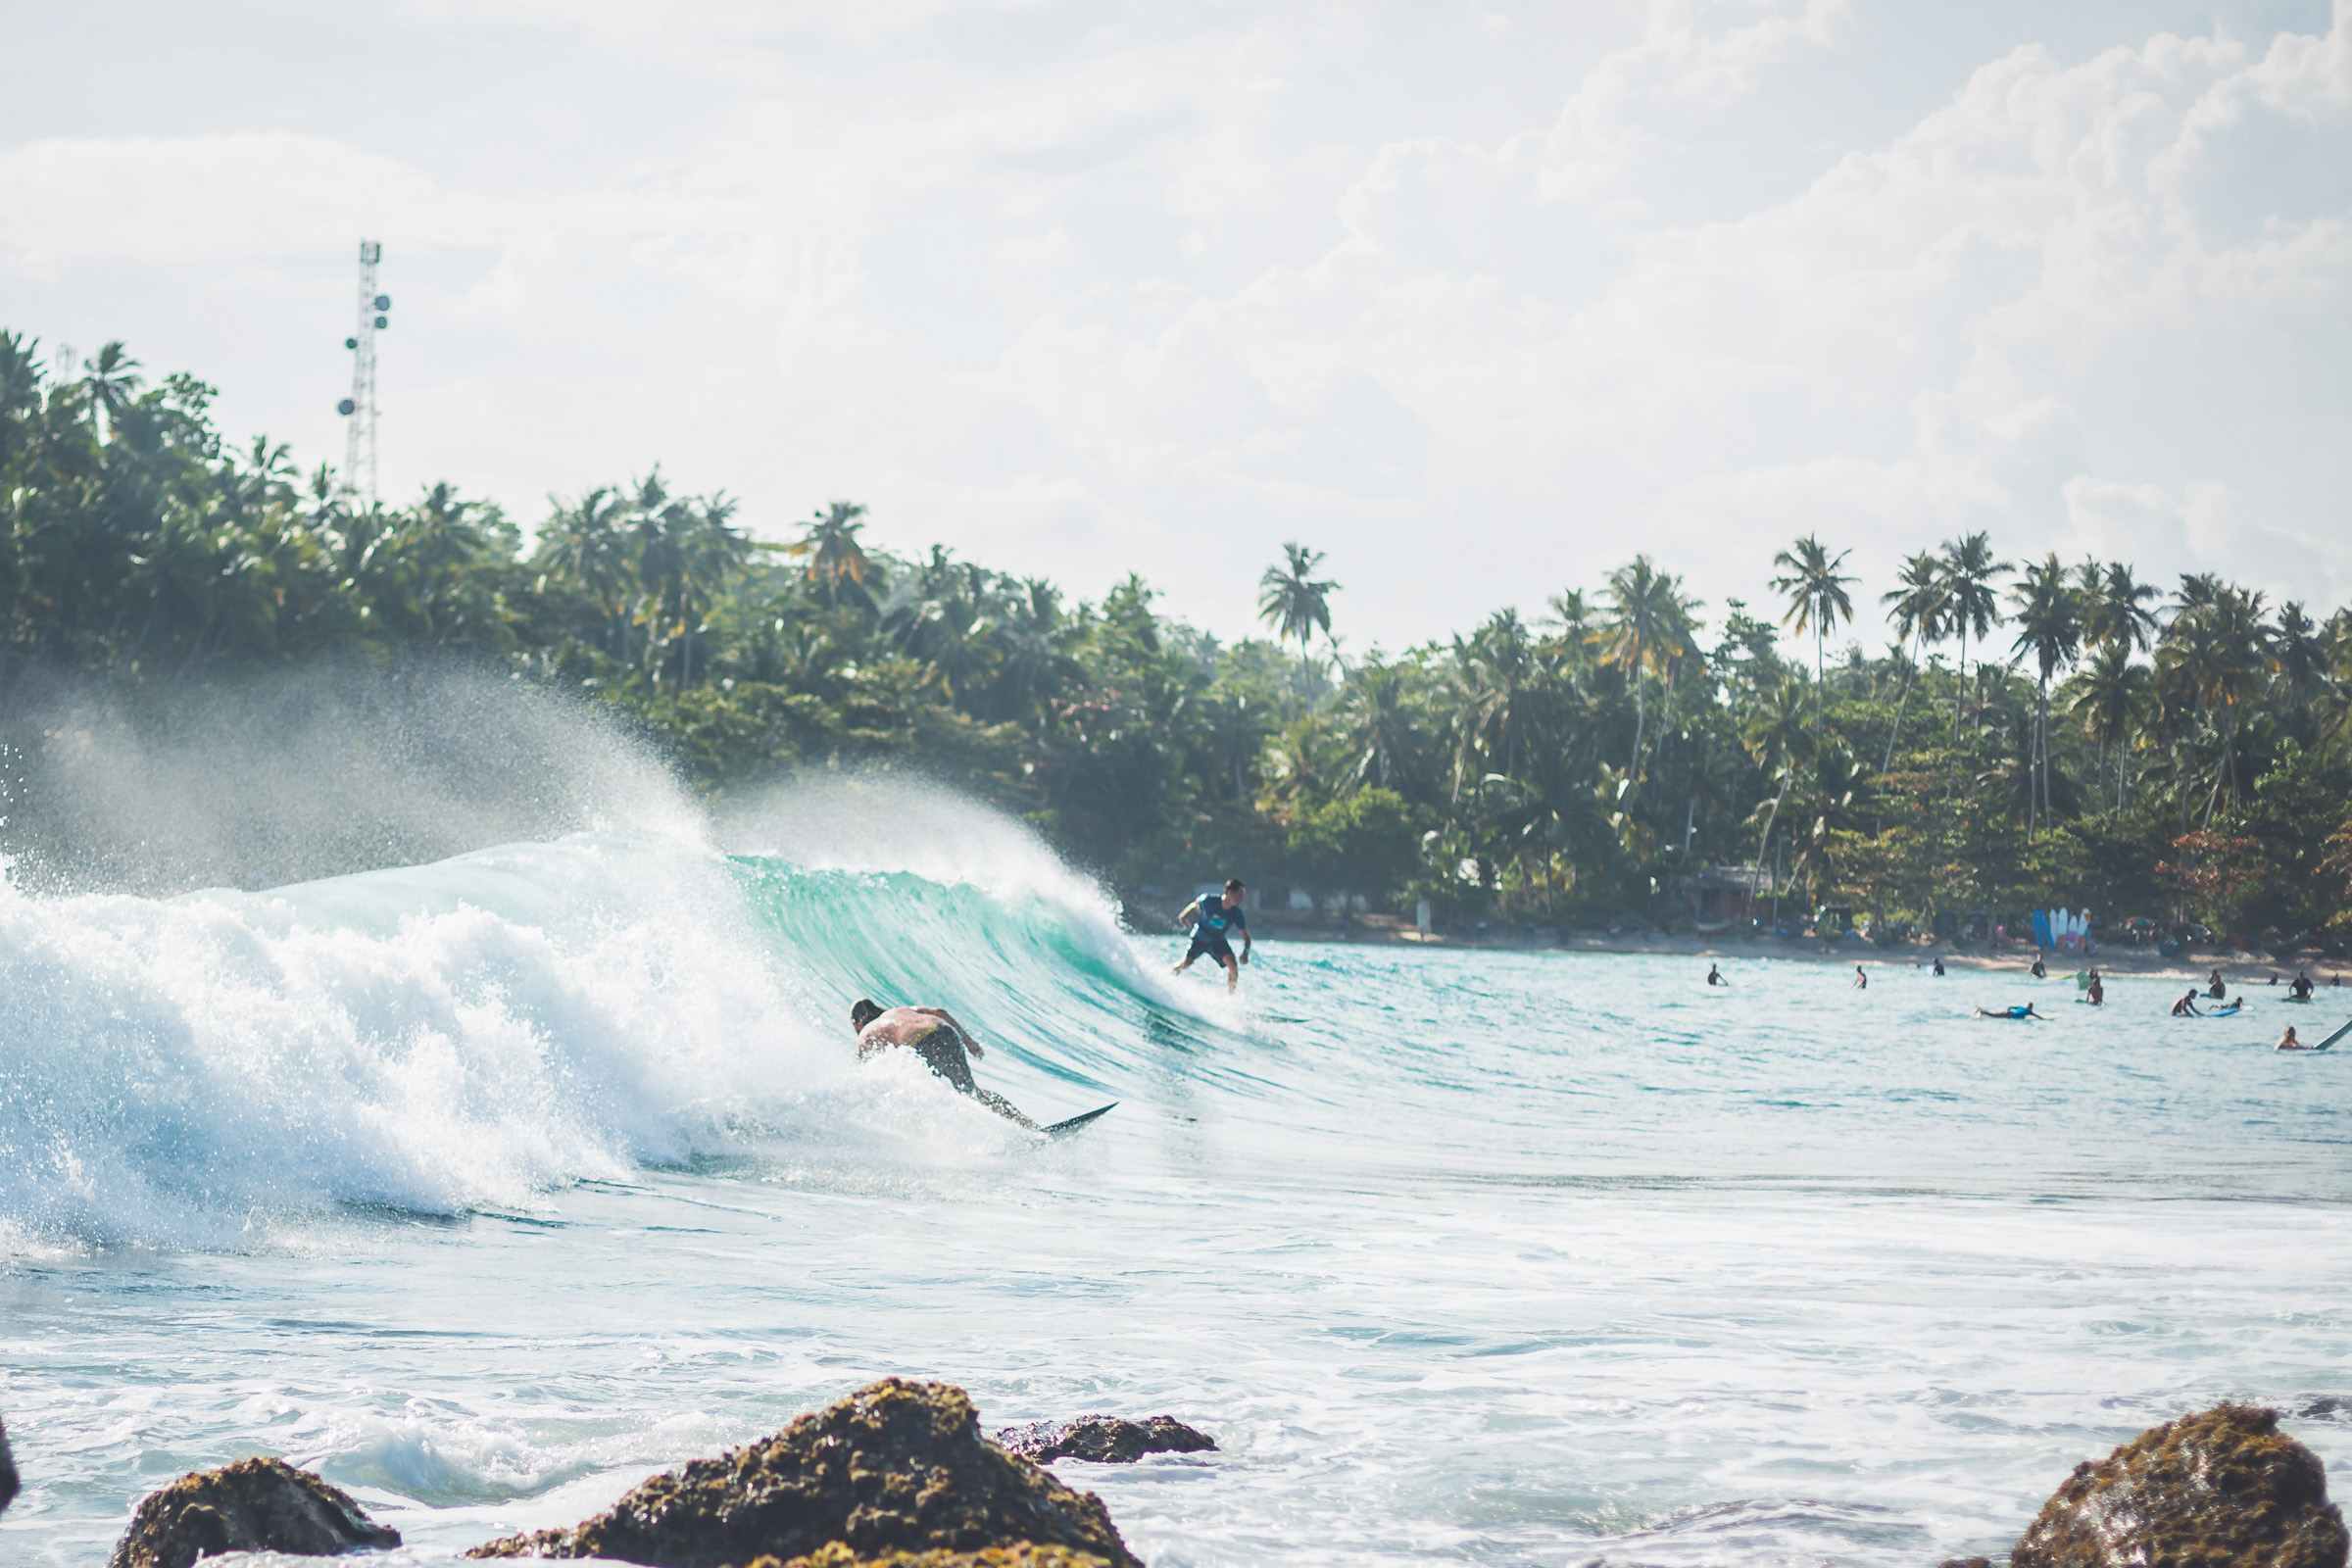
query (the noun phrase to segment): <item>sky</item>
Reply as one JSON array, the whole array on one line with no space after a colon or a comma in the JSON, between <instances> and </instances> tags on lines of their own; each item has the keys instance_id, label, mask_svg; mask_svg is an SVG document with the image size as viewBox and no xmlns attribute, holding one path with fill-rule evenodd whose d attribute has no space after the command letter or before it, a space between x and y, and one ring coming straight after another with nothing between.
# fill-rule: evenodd
<instances>
[{"instance_id":1,"label":"sky","mask_svg":"<svg viewBox=\"0 0 2352 1568\"><path fill-rule=\"evenodd\" d=\"M2352 602L2352 0L1598 1L1532 6L1443 0L426 0L0 7L0 326L82 351L122 338L152 374L189 369L217 387L223 433L289 440L303 466L341 461L358 239L381 241L380 449L387 500L443 478L533 524L561 498L660 466L677 490L733 494L756 534L783 540L829 499L865 502L871 541L906 553L934 544L1090 598L1139 571L1169 609L1227 638L1253 631L1257 578L1292 539L1323 552L1344 646L1396 650L1581 586L1646 553L1718 616L1731 596L1777 616L1772 557L1806 532L1849 556L1863 639L1888 641L1879 603L1903 556L1982 528L2005 558L2125 559L2158 581L2208 569L2320 609Z\"/></svg>"}]
</instances>

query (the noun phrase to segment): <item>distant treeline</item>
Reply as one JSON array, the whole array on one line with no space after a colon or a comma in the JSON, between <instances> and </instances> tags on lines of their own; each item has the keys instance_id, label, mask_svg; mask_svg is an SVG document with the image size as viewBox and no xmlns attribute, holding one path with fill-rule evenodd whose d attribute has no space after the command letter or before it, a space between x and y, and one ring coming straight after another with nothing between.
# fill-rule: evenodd
<instances>
[{"instance_id":1,"label":"distant treeline","mask_svg":"<svg viewBox=\"0 0 2352 1568\"><path fill-rule=\"evenodd\" d=\"M149 386L118 343L64 381L46 374L33 340L0 332L0 698L35 671L76 671L152 695L264 663L460 658L610 704L716 796L800 767L850 764L919 769L1016 810L1121 890L1179 889L1239 869L1255 883L1399 908L1426 897L1446 919L1670 923L1693 872L1747 864L1787 917L1839 904L1888 924L2054 905L2315 944L2342 937L2352 909L2352 612L2321 612L2199 574L2160 589L2120 562L1998 561L1981 533L1916 555L1875 600L1814 537L1782 551L1754 597L1706 621L1673 575L1639 557L1594 589L1559 592L1537 621L1505 609L1466 635L1394 654L1341 655L1317 554L1292 545L1258 584L1270 640L1226 644L1159 612L1140 575L1089 604L949 554L904 559L862 544L863 508L832 502L781 545L756 542L727 496L679 492L659 472L557 501L529 539L496 508L435 485L402 509L362 505L322 466L306 477L267 439L231 451L210 422L211 388L184 374ZM1831 644L1883 613L1891 639L1881 657ZM1812 668L1782 658L1784 627L1813 643Z\"/></svg>"}]
</instances>

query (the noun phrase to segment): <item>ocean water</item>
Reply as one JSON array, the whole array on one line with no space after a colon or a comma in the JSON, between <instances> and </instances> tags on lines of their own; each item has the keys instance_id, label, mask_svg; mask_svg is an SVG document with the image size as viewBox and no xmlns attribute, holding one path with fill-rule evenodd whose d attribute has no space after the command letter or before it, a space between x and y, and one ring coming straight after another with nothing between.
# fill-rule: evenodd
<instances>
[{"instance_id":1,"label":"ocean water","mask_svg":"<svg viewBox=\"0 0 2352 1568\"><path fill-rule=\"evenodd\" d=\"M1211 973L1169 978L1176 938L1123 932L1103 897L1002 818L918 794L845 790L793 797L730 828L612 829L263 892L36 898L0 886L0 1396L27 1491L0 1523L0 1563L97 1565L140 1495L184 1471L266 1451L319 1470L407 1535L397 1563L445 1563L494 1534L576 1521L655 1471L763 1434L883 1373L948 1380L970 1390L988 1426L1085 1412L1172 1413L1212 1433L1218 1453L1060 1472L1102 1494L1130 1544L1152 1564L1859 1565L1909 1568L2004 1546L2073 1465L2153 1423L2229 1396L2300 1408L2352 1391L2352 1053L2281 1056L2267 1049L2284 1021L2331 1028L2352 1005L2289 1007L2263 994L2239 1020L2171 1021L2163 982L2116 980L2105 1010L2073 1005L2073 985L1876 965L1865 993L1838 967L1740 956L1712 992L1691 959L1267 943L1235 1001ZM853 1061L845 1010L857 995L947 1004L989 1048L977 1075L1044 1121L1118 1101L1085 1135L1041 1147L906 1060ZM2352 1455L2352 1424L2290 1414L2287 1426L2333 1465ZM1982 1022L1969 1009L2032 997L2050 1022Z\"/></svg>"}]
</instances>

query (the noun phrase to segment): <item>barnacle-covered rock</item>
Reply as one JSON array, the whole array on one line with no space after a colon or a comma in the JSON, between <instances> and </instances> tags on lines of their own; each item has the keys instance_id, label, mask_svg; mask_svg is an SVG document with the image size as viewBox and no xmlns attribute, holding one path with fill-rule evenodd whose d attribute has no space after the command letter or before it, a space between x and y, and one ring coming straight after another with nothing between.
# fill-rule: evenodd
<instances>
[{"instance_id":1,"label":"barnacle-covered rock","mask_svg":"<svg viewBox=\"0 0 2352 1568\"><path fill-rule=\"evenodd\" d=\"M996 1434L995 1443L1005 1450L1041 1463L1059 1457L1104 1463L1130 1463L1149 1453L1215 1450L1216 1443L1204 1434L1163 1414L1139 1421L1098 1414L1006 1428Z\"/></svg>"},{"instance_id":2,"label":"barnacle-covered rock","mask_svg":"<svg viewBox=\"0 0 2352 1568\"><path fill-rule=\"evenodd\" d=\"M2228 1403L2149 1430L2097 1462L2083 1462L2048 1501L2012 1550L2012 1568L2346 1568L2348 1541L2339 1509L2327 1500L2324 1467L2307 1447L2278 1431L2274 1410Z\"/></svg>"},{"instance_id":3,"label":"barnacle-covered rock","mask_svg":"<svg viewBox=\"0 0 2352 1568\"><path fill-rule=\"evenodd\" d=\"M402 1541L397 1531L373 1523L349 1494L313 1473L272 1458L251 1458L220 1469L190 1474L146 1496L133 1512L131 1524L115 1548L108 1568L187 1568L199 1559L231 1551L264 1550L302 1555L332 1555L360 1547L395 1546Z\"/></svg>"},{"instance_id":4,"label":"barnacle-covered rock","mask_svg":"<svg viewBox=\"0 0 2352 1568\"><path fill-rule=\"evenodd\" d=\"M962 1389L887 1377L760 1442L648 1480L604 1512L570 1529L514 1536L474 1548L472 1557L604 1557L666 1568L732 1568L767 1555L788 1562L840 1544L858 1562L925 1552L972 1553L993 1547L1067 1548L1100 1558L1107 1568L1142 1568L1113 1526L1100 1497L1067 1487L1040 1466L1007 1454L981 1439L973 1406ZM1064 1568L1033 1555L1023 1568Z\"/></svg>"}]
</instances>

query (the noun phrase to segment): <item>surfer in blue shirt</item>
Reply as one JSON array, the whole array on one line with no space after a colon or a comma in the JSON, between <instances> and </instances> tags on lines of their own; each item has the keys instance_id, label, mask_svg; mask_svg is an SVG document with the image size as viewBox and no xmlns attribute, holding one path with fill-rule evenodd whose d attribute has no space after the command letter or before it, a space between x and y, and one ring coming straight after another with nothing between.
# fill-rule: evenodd
<instances>
[{"instance_id":1,"label":"surfer in blue shirt","mask_svg":"<svg viewBox=\"0 0 2352 1568\"><path fill-rule=\"evenodd\" d=\"M1193 929L1192 942L1183 959L1173 967L1173 973L1184 974L1196 959L1204 955L1214 958L1227 972L1229 993L1238 985L1240 964L1247 961L1251 942L1243 906L1245 885L1238 877L1228 880L1220 897L1197 899L1178 915L1176 924ZM1229 933L1238 932L1244 945L1241 956L1237 957L1230 945Z\"/></svg>"},{"instance_id":2,"label":"surfer in blue shirt","mask_svg":"<svg viewBox=\"0 0 2352 1568\"><path fill-rule=\"evenodd\" d=\"M2039 1020L2046 1017L2035 1011L2033 1004L2029 1003L1997 1010L1990 1010L1978 1007L1975 1011L1977 1017L2020 1021L2031 1019Z\"/></svg>"}]
</instances>

